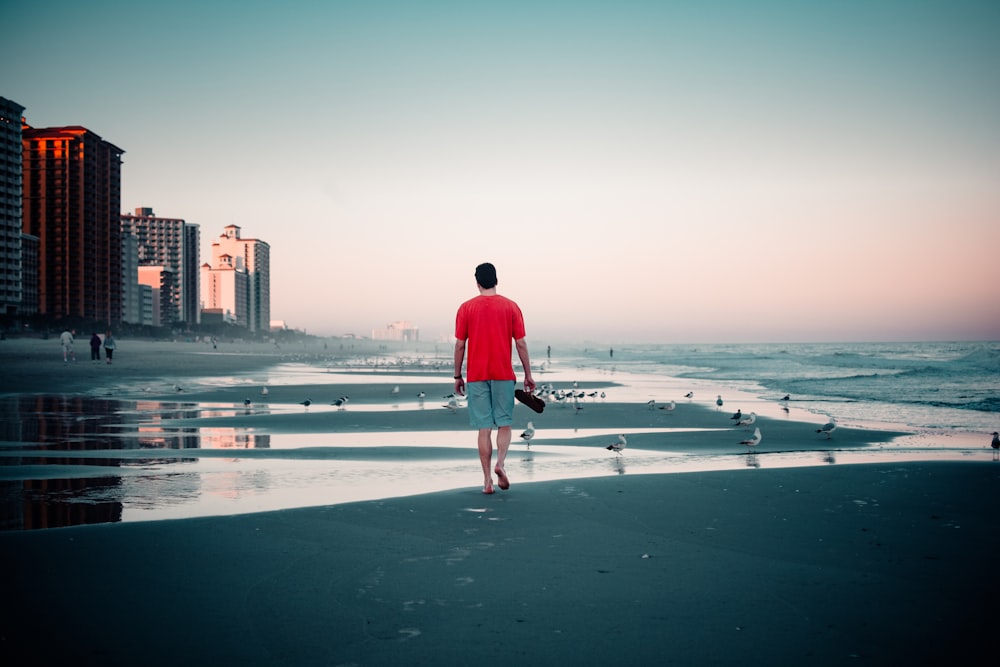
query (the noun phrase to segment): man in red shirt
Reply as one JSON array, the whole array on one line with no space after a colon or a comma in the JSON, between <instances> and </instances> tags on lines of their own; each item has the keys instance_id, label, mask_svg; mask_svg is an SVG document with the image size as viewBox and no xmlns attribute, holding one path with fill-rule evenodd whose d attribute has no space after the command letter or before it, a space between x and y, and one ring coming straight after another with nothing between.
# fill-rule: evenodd
<instances>
[{"instance_id":1,"label":"man in red shirt","mask_svg":"<svg viewBox=\"0 0 1000 667\"><path fill-rule=\"evenodd\" d=\"M531 372L522 312L514 301L496 293L497 278L495 267L488 262L477 266L475 274L479 295L461 305L456 316L454 363L455 392L463 396L468 389L468 407L471 426L478 430L478 449L484 476L483 493L494 494L491 470L492 450L492 430L496 428L497 463L493 471L497 474L499 487L505 491L510 485L503 466L510 442L516 378L512 364L511 343L513 339L525 376L523 388L530 393L536 388ZM463 378L461 369L468 351L468 385Z\"/></svg>"}]
</instances>

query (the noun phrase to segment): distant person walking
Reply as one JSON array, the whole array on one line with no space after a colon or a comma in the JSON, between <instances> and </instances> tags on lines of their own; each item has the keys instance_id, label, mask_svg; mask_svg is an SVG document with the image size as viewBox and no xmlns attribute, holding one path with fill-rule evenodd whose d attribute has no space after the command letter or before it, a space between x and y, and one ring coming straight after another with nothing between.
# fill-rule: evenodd
<instances>
[{"instance_id":1,"label":"distant person walking","mask_svg":"<svg viewBox=\"0 0 1000 667\"><path fill-rule=\"evenodd\" d=\"M107 364L112 364L113 357L116 346L116 342L111 331L107 331L104 340L104 345Z\"/></svg>"},{"instance_id":2,"label":"distant person walking","mask_svg":"<svg viewBox=\"0 0 1000 667\"><path fill-rule=\"evenodd\" d=\"M102 345L102 341L99 335L94 331L90 339L91 357L92 363L96 363L100 361L100 350Z\"/></svg>"},{"instance_id":3,"label":"distant person walking","mask_svg":"<svg viewBox=\"0 0 1000 667\"><path fill-rule=\"evenodd\" d=\"M74 336L75 331L65 330L60 334L60 342L62 347L64 358L64 363L71 359L75 362L76 360L75 354L73 350Z\"/></svg>"},{"instance_id":4,"label":"distant person walking","mask_svg":"<svg viewBox=\"0 0 1000 667\"><path fill-rule=\"evenodd\" d=\"M524 373L524 389L530 393L536 388L531 370L522 312L514 301L498 294L496 270L491 263L483 263L476 268L475 275L479 295L461 304L456 315L454 362L455 394L464 395L468 389L468 408L471 426L478 430L477 444L484 478L483 494L494 494L492 472L497 474L500 488L506 490L510 485L505 470L505 460L510 443L516 379L512 364L511 343L513 339ZM493 445L491 432L496 428L497 464L491 471ZM468 351L468 385L463 378L462 369Z\"/></svg>"}]
</instances>

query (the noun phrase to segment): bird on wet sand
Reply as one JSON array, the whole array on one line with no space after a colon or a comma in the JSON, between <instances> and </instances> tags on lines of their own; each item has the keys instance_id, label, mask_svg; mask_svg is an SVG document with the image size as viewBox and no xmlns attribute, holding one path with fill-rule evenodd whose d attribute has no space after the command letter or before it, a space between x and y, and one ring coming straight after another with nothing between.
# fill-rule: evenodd
<instances>
[{"instance_id":1,"label":"bird on wet sand","mask_svg":"<svg viewBox=\"0 0 1000 667\"><path fill-rule=\"evenodd\" d=\"M730 419L739 421L743 417L741 409L738 409L730 418Z\"/></svg>"},{"instance_id":2,"label":"bird on wet sand","mask_svg":"<svg viewBox=\"0 0 1000 667\"><path fill-rule=\"evenodd\" d=\"M300 404L307 408L312 404L312 400L307 398L303 401L300 402Z\"/></svg>"},{"instance_id":3,"label":"bird on wet sand","mask_svg":"<svg viewBox=\"0 0 1000 667\"><path fill-rule=\"evenodd\" d=\"M832 433L836 430L837 426L835 419L831 417L828 423L824 424L821 428L817 429L816 433L824 433L827 435L827 439L830 439Z\"/></svg>"},{"instance_id":4,"label":"bird on wet sand","mask_svg":"<svg viewBox=\"0 0 1000 667\"><path fill-rule=\"evenodd\" d=\"M716 401L717 409L721 408L724 404L724 402L721 396L722 395L718 395Z\"/></svg>"},{"instance_id":5,"label":"bird on wet sand","mask_svg":"<svg viewBox=\"0 0 1000 667\"><path fill-rule=\"evenodd\" d=\"M676 402L672 400L666 404L658 407L660 410L664 410L670 412L674 411L676 407Z\"/></svg>"},{"instance_id":6,"label":"bird on wet sand","mask_svg":"<svg viewBox=\"0 0 1000 667\"><path fill-rule=\"evenodd\" d=\"M689 392L685 394L685 398L692 399L694 395L694 393L693 391L689 391Z\"/></svg>"},{"instance_id":7,"label":"bird on wet sand","mask_svg":"<svg viewBox=\"0 0 1000 667\"><path fill-rule=\"evenodd\" d=\"M752 449L756 447L760 442L762 438L761 432L759 427L756 427L753 434L750 438L741 441L739 443L747 446Z\"/></svg>"},{"instance_id":8,"label":"bird on wet sand","mask_svg":"<svg viewBox=\"0 0 1000 667\"><path fill-rule=\"evenodd\" d=\"M530 448L530 440L534 437L535 433L533 422L529 421L524 431L519 435L526 443Z\"/></svg>"},{"instance_id":9,"label":"bird on wet sand","mask_svg":"<svg viewBox=\"0 0 1000 667\"><path fill-rule=\"evenodd\" d=\"M342 396L332 401L331 405L338 407L342 409L346 406L346 404L349 400L349 396Z\"/></svg>"},{"instance_id":10,"label":"bird on wet sand","mask_svg":"<svg viewBox=\"0 0 1000 667\"><path fill-rule=\"evenodd\" d=\"M752 412L738 420L737 425L740 426L750 426L754 425L757 417L755 412Z\"/></svg>"},{"instance_id":11,"label":"bird on wet sand","mask_svg":"<svg viewBox=\"0 0 1000 667\"><path fill-rule=\"evenodd\" d=\"M266 396L268 395L269 391L267 386L263 386L261 389L261 396L267 397Z\"/></svg>"},{"instance_id":12,"label":"bird on wet sand","mask_svg":"<svg viewBox=\"0 0 1000 667\"><path fill-rule=\"evenodd\" d=\"M607 450L616 452L616 454L620 455L622 451L626 448L627 444L627 437L623 434L618 435L618 441L610 444L605 447Z\"/></svg>"},{"instance_id":13,"label":"bird on wet sand","mask_svg":"<svg viewBox=\"0 0 1000 667\"><path fill-rule=\"evenodd\" d=\"M1000 448L1000 433L996 432L992 432L992 438L991 447L996 450Z\"/></svg>"}]
</instances>

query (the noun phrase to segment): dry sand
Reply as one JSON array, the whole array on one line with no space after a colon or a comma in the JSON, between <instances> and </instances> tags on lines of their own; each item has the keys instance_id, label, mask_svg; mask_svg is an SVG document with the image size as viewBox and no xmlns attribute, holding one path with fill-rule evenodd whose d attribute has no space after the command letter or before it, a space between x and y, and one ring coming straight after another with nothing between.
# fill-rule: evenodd
<instances>
[{"instance_id":1,"label":"dry sand","mask_svg":"<svg viewBox=\"0 0 1000 667\"><path fill-rule=\"evenodd\" d=\"M740 664L785 665L994 664L993 614L1000 591L992 566L999 540L992 502L1000 482L1000 467L987 461L901 463L614 477L513 484L512 490L485 497L476 487L412 497L247 515L0 533L6 578L0 641L2 664L212 665L469 665L495 661L522 664ZM93 386L99 375L67 381L57 341L49 341L56 365L34 357L35 342L0 342L5 392ZM172 344L143 345L142 365L128 366L130 344L123 342L114 372L135 379L205 374L206 360ZM210 356L212 372L228 373L271 362L261 350L246 350L241 359ZM620 415L641 428L644 410Z\"/></svg>"}]
</instances>

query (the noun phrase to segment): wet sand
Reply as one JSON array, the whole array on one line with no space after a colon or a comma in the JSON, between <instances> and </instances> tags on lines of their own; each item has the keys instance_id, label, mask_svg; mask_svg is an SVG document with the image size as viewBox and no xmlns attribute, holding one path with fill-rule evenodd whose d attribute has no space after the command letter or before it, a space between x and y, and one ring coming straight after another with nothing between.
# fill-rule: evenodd
<instances>
[{"instance_id":1,"label":"wet sand","mask_svg":"<svg viewBox=\"0 0 1000 667\"><path fill-rule=\"evenodd\" d=\"M509 660L524 664L904 664L993 664L992 609L1000 591L990 563L999 541L991 500L1000 481L1000 468L987 460L935 463L908 462L608 477L525 482L512 473L512 489L485 497L478 486L399 498L232 516L98 525L0 534L6 579L0 652L5 664L168 664L318 665L463 664ZM151 380L165 387L175 377L236 373L275 362L262 351L204 357L170 347L144 348L142 366L126 366L128 344L121 344L114 385ZM0 358L21 382L16 391L99 390L98 375L67 380L57 341L49 340L56 365L33 358L34 343L13 360L1 346ZM262 415L269 428L321 433L345 415L327 409L295 427L279 414ZM613 424L643 429L663 415L615 404ZM773 427L775 447L810 446L811 425L789 421L783 436ZM731 447L732 432L692 431L690 447ZM723 419L706 409L679 406L675 415L683 425ZM547 428L589 416L553 405L545 414ZM359 433L372 430L365 410L349 414ZM386 386L365 381L374 402ZM426 415L432 421L451 418L444 410ZM871 438L845 429L838 437Z\"/></svg>"}]
</instances>

